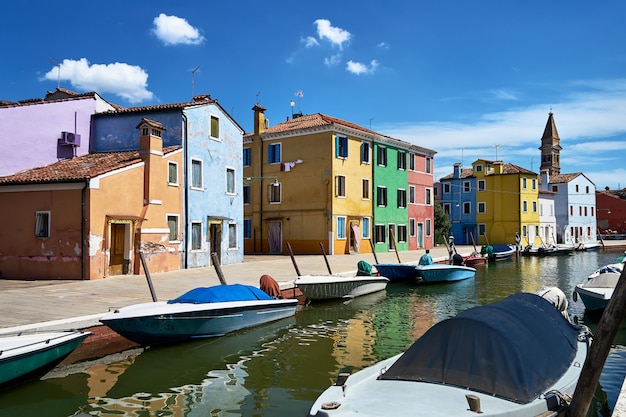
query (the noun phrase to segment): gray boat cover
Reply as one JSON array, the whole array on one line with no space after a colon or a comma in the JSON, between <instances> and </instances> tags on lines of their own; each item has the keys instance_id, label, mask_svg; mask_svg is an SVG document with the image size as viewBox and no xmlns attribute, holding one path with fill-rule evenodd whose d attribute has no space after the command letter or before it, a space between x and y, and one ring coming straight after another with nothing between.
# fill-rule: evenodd
<instances>
[{"instance_id":1,"label":"gray boat cover","mask_svg":"<svg viewBox=\"0 0 626 417\"><path fill-rule=\"evenodd\" d=\"M537 295L528 293L520 293L491 304L472 308L433 326L421 337L383 374L377 379L427 382L445 384L485 393L520 403L530 403L559 379L570 366L576 354L578 332L549 302Z\"/></svg>"}]
</instances>

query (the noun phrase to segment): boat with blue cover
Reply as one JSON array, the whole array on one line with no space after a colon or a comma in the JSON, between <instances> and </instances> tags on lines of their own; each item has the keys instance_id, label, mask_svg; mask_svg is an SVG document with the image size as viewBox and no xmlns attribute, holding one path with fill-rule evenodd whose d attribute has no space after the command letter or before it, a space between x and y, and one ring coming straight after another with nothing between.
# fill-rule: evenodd
<instances>
[{"instance_id":1,"label":"boat with blue cover","mask_svg":"<svg viewBox=\"0 0 626 417\"><path fill-rule=\"evenodd\" d=\"M121 308L106 314L99 320L104 324L128 339L140 344L149 345L176 342L198 338L205 338L219 336L242 329L293 316L299 300L274 298L257 287L238 284L224 285L195 288L176 298L165 302L155 302L136 304Z\"/></svg>"},{"instance_id":2,"label":"boat with blue cover","mask_svg":"<svg viewBox=\"0 0 626 417\"><path fill-rule=\"evenodd\" d=\"M460 265L436 264L432 264L430 265L421 265L415 266L420 280L427 283L445 282L449 282L463 280L475 277L476 268Z\"/></svg>"},{"instance_id":3,"label":"boat with blue cover","mask_svg":"<svg viewBox=\"0 0 626 417\"><path fill-rule=\"evenodd\" d=\"M389 279L391 281L407 281L417 279L418 277L417 269L415 264L409 264L399 263L397 264L375 264L374 266L379 274L379 275Z\"/></svg>"}]
</instances>

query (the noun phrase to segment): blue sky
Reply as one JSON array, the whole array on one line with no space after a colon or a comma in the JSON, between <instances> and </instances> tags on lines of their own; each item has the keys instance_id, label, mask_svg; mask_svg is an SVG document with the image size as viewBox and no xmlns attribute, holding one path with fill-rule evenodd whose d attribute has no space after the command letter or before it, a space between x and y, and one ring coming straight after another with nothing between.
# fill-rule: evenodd
<instances>
[{"instance_id":1,"label":"blue sky","mask_svg":"<svg viewBox=\"0 0 626 417\"><path fill-rule=\"evenodd\" d=\"M58 86L79 92L96 91L108 101L125 106L189 101L193 94L212 94L246 131L252 130L252 107L257 103L267 108L266 116L273 125L291 116L290 100L295 101L295 112L328 114L436 151L435 179L450 173L455 162L468 166L477 158L498 159L538 172L540 139L550 111L554 113L561 142L561 173L582 172L600 188L626 188L626 168L623 161L626 147L626 2L615 0L595 2L573 0L527 1L396 1L320 0L307 2L209 1L44 1L35 0L3 3L0 30L2 54L0 100L13 101L41 97Z\"/></svg>"}]
</instances>

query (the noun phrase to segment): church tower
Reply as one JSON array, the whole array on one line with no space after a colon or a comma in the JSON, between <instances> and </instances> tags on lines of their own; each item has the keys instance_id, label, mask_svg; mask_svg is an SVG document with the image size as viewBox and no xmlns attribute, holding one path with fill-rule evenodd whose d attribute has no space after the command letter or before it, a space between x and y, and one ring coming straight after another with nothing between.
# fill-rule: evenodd
<instances>
[{"instance_id":1,"label":"church tower","mask_svg":"<svg viewBox=\"0 0 626 417\"><path fill-rule=\"evenodd\" d=\"M560 174L560 151L562 148L560 145L560 140L552 112L550 110L548 120L541 139L541 159L540 172L546 172L550 175L556 175Z\"/></svg>"}]
</instances>

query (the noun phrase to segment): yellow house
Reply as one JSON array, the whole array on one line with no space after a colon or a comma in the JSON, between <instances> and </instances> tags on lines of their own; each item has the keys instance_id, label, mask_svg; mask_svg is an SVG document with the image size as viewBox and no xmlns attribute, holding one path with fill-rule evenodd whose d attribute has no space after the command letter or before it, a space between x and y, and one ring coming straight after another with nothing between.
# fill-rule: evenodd
<instances>
[{"instance_id":1,"label":"yellow house","mask_svg":"<svg viewBox=\"0 0 626 417\"><path fill-rule=\"evenodd\" d=\"M322 114L296 115L292 119L271 127L266 121L263 106L255 105L254 110L254 132L244 136L244 175L244 225L245 253L288 253L288 244L296 254L321 254L322 248L328 254L371 252L370 240L372 224L372 143L377 134L354 124Z\"/></svg>"},{"instance_id":2,"label":"yellow house","mask_svg":"<svg viewBox=\"0 0 626 417\"><path fill-rule=\"evenodd\" d=\"M538 174L515 165L498 161L479 159L473 163L473 173L476 179L476 221L478 226L479 244L486 244L515 243L516 232L520 234L522 246L541 244L539 234L540 220L538 192Z\"/></svg>"}]
</instances>

